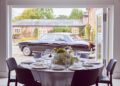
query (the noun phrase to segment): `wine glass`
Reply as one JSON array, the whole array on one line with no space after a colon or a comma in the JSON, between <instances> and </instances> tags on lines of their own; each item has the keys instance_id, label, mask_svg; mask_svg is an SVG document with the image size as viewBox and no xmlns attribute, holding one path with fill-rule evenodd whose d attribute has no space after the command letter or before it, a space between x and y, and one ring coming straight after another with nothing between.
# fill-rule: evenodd
<instances>
[{"instance_id":1,"label":"wine glass","mask_svg":"<svg viewBox=\"0 0 120 86\"><path fill-rule=\"evenodd\" d=\"M52 51L51 49L46 49L44 53L46 55L48 55L48 57L52 57L52 53L51 55Z\"/></svg>"},{"instance_id":2,"label":"wine glass","mask_svg":"<svg viewBox=\"0 0 120 86\"><path fill-rule=\"evenodd\" d=\"M68 68L69 68L70 64L71 66L70 59L71 58L67 58L65 63L65 67Z\"/></svg>"},{"instance_id":3,"label":"wine glass","mask_svg":"<svg viewBox=\"0 0 120 86\"><path fill-rule=\"evenodd\" d=\"M75 51L74 54L74 56L80 58L81 57L81 53L77 51Z\"/></svg>"},{"instance_id":4,"label":"wine glass","mask_svg":"<svg viewBox=\"0 0 120 86\"><path fill-rule=\"evenodd\" d=\"M36 54L35 52L33 56L36 62L41 58L41 52L37 52Z\"/></svg>"}]
</instances>

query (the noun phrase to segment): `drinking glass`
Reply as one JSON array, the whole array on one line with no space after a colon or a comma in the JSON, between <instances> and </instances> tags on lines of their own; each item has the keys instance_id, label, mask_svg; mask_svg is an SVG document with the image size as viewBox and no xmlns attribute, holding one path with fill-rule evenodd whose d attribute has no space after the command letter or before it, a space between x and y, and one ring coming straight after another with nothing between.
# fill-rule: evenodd
<instances>
[{"instance_id":1,"label":"drinking glass","mask_svg":"<svg viewBox=\"0 0 120 86\"><path fill-rule=\"evenodd\" d=\"M67 58L65 63L65 67L68 68L69 68L71 64L70 65L70 60L71 59Z\"/></svg>"},{"instance_id":2,"label":"drinking glass","mask_svg":"<svg viewBox=\"0 0 120 86\"><path fill-rule=\"evenodd\" d=\"M77 51L74 52L75 57L81 58L79 57L81 57L81 53Z\"/></svg>"},{"instance_id":3,"label":"drinking glass","mask_svg":"<svg viewBox=\"0 0 120 86\"><path fill-rule=\"evenodd\" d=\"M50 49L46 49L44 52L45 56L47 54L50 54L51 50Z\"/></svg>"},{"instance_id":4,"label":"drinking glass","mask_svg":"<svg viewBox=\"0 0 120 86\"><path fill-rule=\"evenodd\" d=\"M41 58L41 54L42 53L38 52L33 54L35 55L33 56L35 60L36 61L40 59Z\"/></svg>"}]
</instances>

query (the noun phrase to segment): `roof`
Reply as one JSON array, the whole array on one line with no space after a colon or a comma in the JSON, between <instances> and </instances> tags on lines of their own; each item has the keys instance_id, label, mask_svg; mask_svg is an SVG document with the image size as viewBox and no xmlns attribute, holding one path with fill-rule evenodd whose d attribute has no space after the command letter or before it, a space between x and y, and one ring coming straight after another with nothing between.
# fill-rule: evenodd
<instances>
[{"instance_id":1,"label":"roof","mask_svg":"<svg viewBox=\"0 0 120 86\"><path fill-rule=\"evenodd\" d=\"M21 20L17 21L14 25L13 23L13 27L17 27L24 26L26 27L31 26L36 27L34 26L41 27L42 26L46 27L49 26L47 27L61 26L77 26L75 27L81 26L85 26L85 23L84 25L82 20L74 19L28 19L26 20Z\"/></svg>"},{"instance_id":2,"label":"roof","mask_svg":"<svg viewBox=\"0 0 120 86\"><path fill-rule=\"evenodd\" d=\"M43 33L46 34L55 34L58 35L56 34L60 35L58 34L65 35L70 35L74 33L66 32L54 32L52 33Z\"/></svg>"}]
</instances>

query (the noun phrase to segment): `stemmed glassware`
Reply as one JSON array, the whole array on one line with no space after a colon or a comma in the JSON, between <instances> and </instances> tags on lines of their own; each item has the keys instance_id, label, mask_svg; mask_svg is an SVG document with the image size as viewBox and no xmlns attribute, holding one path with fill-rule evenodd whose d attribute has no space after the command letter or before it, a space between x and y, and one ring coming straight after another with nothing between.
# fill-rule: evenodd
<instances>
[{"instance_id":1,"label":"stemmed glassware","mask_svg":"<svg viewBox=\"0 0 120 86\"><path fill-rule=\"evenodd\" d=\"M42 52L41 54L41 52L37 52L33 54L35 55L33 56L35 61L37 62L41 57Z\"/></svg>"},{"instance_id":2,"label":"stemmed glassware","mask_svg":"<svg viewBox=\"0 0 120 86\"><path fill-rule=\"evenodd\" d=\"M67 60L66 59L65 67L68 68L69 68L70 64L71 63Z\"/></svg>"},{"instance_id":3,"label":"stemmed glassware","mask_svg":"<svg viewBox=\"0 0 120 86\"><path fill-rule=\"evenodd\" d=\"M49 69L50 67L51 69L52 62L52 58L51 60L52 54L51 55L52 51L51 49L47 49L44 51L44 55L47 57L44 58L45 62Z\"/></svg>"}]
</instances>

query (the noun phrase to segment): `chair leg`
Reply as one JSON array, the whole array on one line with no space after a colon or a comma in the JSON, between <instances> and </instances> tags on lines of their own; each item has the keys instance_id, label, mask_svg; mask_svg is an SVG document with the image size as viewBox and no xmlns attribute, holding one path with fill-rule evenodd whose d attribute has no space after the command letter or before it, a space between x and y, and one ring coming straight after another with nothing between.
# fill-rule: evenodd
<instances>
[{"instance_id":1,"label":"chair leg","mask_svg":"<svg viewBox=\"0 0 120 86\"><path fill-rule=\"evenodd\" d=\"M96 83L96 86L98 86L98 83Z\"/></svg>"},{"instance_id":2,"label":"chair leg","mask_svg":"<svg viewBox=\"0 0 120 86\"><path fill-rule=\"evenodd\" d=\"M15 86L17 86L17 77L16 75Z\"/></svg>"},{"instance_id":3,"label":"chair leg","mask_svg":"<svg viewBox=\"0 0 120 86\"><path fill-rule=\"evenodd\" d=\"M8 81L7 86L9 86L10 82L10 70L8 73Z\"/></svg>"},{"instance_id":4,"label":"chair leg","mask_svg":"<svg viewBox=\"0 0 120 86\"><path fill-rule=\"evenodd\" d=\"M17 81L15 81L15 86L17 86Z\"/></svg>"},{"instance_id":5,"label":"chair leg","mask_svg":"<svg viewBox=\"0 0 120 86\"><path fill-rule=\"evenodd\" d=\"M113 83L111 81L110 86L113 86Z\"/></svg>"},{"instance_id":6,"label":"chair leg","mask_svg":"<svg viewBox=\"0 0 120 86\"><path fill-rule=\"evenodd\" d=\"M7 86L9 86L10 82L8 78L8 81Z\"/></svg>"},{"instance_id":7,"label":"chair leg","mask_svg":"<svg viewBox=\"0 0 120 86\"><path fill-rule=\"evenodd\" d=\"M109 83L106 84L109 86Z\"/></svg>"}]
</instances>

